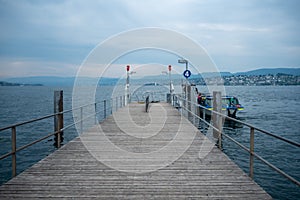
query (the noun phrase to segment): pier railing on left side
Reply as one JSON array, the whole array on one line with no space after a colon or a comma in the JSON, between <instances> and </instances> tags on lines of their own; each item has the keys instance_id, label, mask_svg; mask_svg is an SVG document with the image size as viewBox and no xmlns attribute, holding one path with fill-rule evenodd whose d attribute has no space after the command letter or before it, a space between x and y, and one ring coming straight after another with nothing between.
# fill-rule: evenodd
<instances>
[{"instance_id":1,"label":"pier railing on left side","mask_svg":"<svg viewBox=\"0 0 300 200\"><path fill-rule=\"evenodd\" d=\"M57 102L54 103L54 105L58 105L59 112L54 113L30 120L14 124L4 127L0 128L0 132L6 130L11 130L11 151L7 153L0 156L0 161L10 156L12 157L12 177L15 177L17 174L17 158L16 153L25 149L50 137L55 136L55 147L60 148L62 142L61 138L64 131L79 124L81 134L83 130L83 122L91 118L94 118L95 124L98 123L97 115L102 114L102 119L104 119L120 108L126 106L125 96L118 96L113 98L87 104L74 108L67 110L63 110L62 97L62 91L55 91L54 98L58 95ZM18 127L47 119L54 118L54 131L29 143L17 148L17 127ZM80 117L78 120L74 119L74 122L65 126L63 120L63 115L75 111L80 112ZM93 114L83 117L84 110L89 108L95 109L95 112Z\"/></svg>"}]
</instances>

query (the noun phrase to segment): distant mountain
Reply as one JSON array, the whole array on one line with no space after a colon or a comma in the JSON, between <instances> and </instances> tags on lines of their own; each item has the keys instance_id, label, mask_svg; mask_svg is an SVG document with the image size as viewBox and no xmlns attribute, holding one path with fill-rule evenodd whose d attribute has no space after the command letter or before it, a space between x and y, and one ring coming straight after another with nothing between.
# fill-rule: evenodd
<instances>
[{"instance_id":1,"label":"distant mountain","mask_svg":"<svg viewBox=\"0 0 300 200\"><path fill-rule=\"evenodd\" d=\"M73 85L74 81L74 78L72 77L63 77L45 76L37 76L33 77L20 77L10 78L3 80L5 81L13 83L32 84L42 84L46 86L69 86Z\"/></svg>"},{"instance_id":2,"label":"distant mountain","mask_svg":"<svg viewBox=\"0 0 300 200\"><path fill-rule=\"evenodd\" d=\"M275 75L280 73L281 74L296 75L300 75L300 68L269 68L271 69L265 68L261 68L263 69L251 70L253 71L242 72L234 73L234 75L249 75L247 76L254 75L256 76L261 75L268 75L270 74Z\"/></svg>"},{"instance_id":3,"label":"distant mountain","mask_svg":"<svg viewBox=\"0 0 300 200\"><path fill-rule=\"evenodd\" d=\"M10 82L10 83L27 84L41 84L45 86L73 86L74 82L76 78L74 77L66 77L46 76L37 76L33 77L21 77L11 78L1 79L1 81ZM80 77L79 80L83 85L90 85L96 83L100 84L101 85L115 85L119 79L115 78L101 78L99 82L98 82L98 78L84 77Z\"/></svg>"},{"instance_id":4,"label":"distant mountain","mask_svg":"<svg viewBox=\"0 0 300 200\"><path fill-rule=\"evenodd\" d=\"M190 79L207 78L216 77L221 75L222 76L229 76L233 75L232 73L228 72L205 72L203 73L193 74L193 72L189 78ZM147 80L168 80L169 78L169 76L167 75L151 75L153 76L139 77L133 77L132 80L136 80L140 79ZM183 79L185 79L183 75L184 74L172 74L172 79L178 80Z\"/></svg>"},{"instance_id":5,"label":"distant mountain","mask_svg":"<svg viewBox=\"0 0 300 200\"><path fill-rule=\"evenodd\" d=\"M206 72L201 74L203 78L209 78L221 76L223 77L224 76L232 76L233 74L229 72L218 72L220 73L216 72Z\"/></svg>"},{"instance_id":6,"label":"distant mountain","mask_svg":"<svg viewBox=\"0 0 300 200\"><path fill-rule=\"evenodd\" d=\"M20 85L33 85L56 86L73 86L75 81L76 77L67 77L45 76L35 76L33 77L26 77L6 78L2 78L0 81ZM300 68L266 68L262 69L259 69L246 72L240 72L236 73L224 72L216 73L218 72L206 72L199 74L192 74L189 80L195 80L203 78L210 78L219 76L248 75L248 76L253 75L266 75L271 74L275 75L280 73L281 74L300 75ZM125 79L114 78L104 77L99 80L98 78L85 77L81 77L77 79L79 84L84 86L89 85L96 85L94 84L103 85L108 85L125 84ZM139 84L147 82L169 82L169 76L165 75L157 75L155 76L137 77L135 76L131 77L130 84ZM182 74L172 74L172 81L180 83L184 78ZM5 83L1 84L4 85Z\"/></svg>"},{"instance_id":7,"label":"distant mountain","mask_svg":"<svg viewBox=\"0 0 300 200\"><path fill-rule=\"evenodd\" d=\"M13 83L2 81L0 81L0 86L44 86L41 84L27 84Z\"/></svg>"}]
</instances>

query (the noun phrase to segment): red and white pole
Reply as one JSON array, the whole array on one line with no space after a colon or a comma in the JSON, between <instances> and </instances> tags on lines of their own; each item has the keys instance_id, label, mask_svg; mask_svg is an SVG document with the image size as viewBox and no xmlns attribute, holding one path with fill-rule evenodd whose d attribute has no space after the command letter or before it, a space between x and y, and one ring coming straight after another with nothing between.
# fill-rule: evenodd
<instances>
[{"instance_id":1,"label":"red and white pole","mask_svg":"<svg viewBox=\"0 0 300 200\"><path fill-rule=\"evenodd\" d=\"M129 102L129 78L130 72L129 74L130 68L130 66L128 65L126 66L127 76L126 80L125 93L125 104L126 106Z\"/></svg>"},{"instance_id":2,"label":"red and white pole","mask_svg":"<svg viewBox=\"0 0 300 200\"><path fill-rule=\"evenodd\" d=\"M168 66L169 74L170 88L171 101L171 105L173 105L173 100L172 102L173 99L173 95L174 87L172 83L171 74L172 66L170 65Z\"/></svg>"}]
</instances>

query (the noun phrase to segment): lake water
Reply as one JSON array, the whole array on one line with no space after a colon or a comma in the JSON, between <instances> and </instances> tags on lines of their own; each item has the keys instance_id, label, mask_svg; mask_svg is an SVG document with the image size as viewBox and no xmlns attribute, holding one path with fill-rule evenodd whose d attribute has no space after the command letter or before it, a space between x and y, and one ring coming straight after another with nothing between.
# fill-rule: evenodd
<instances>
[{"instance_id":1,"label":"lake water","mask_svg":"<svg viewBox=\"0 0 300 200\"><path fill-rule=\"evenodd\" d=\"M232 86L226 88L226 94L237 96L241 104L245 107L245 111L240 111L237 115L240 120L251 124L280 136L287 138L300 144L300 86ZM262 157L298 180L300 180L300 148L295 147L266 135L256 131L255 134L255 152ZM255 158L254 165L254 180L276 199L300 199L300 188L291 183L284 178L273 171L268 167ZM249 173L249 154L227 139L224 139L223 144L224 152L242 168L245 172ZM232 123L224 123L224 132L249 148L250 132L249 128L240 124Z\"/></svg>"},{"instance_id":2,"label":"lake water","mask_svg":"<svg viewBox=\"0 0 300 200\"><path fill-rule=\"evenodd\" d=\"M239 119L258 127L300 143L300 86L233 86L231 87L226 87L226 93L238 97L245 110L238 113ZM53 113L53 96L54 90L64 89L64 109L70 109L72 105L72 88L30 87L0 87L0 128L15 123L32 119ZM255 152L270 162L294 177L300 181L300 149L276 140L257 131L255 134ZM259 184L276 199L300 199L300 189L255 159L255 181ZM35 145L27 149L17 153L17 172L19 173L46 156L55 150L52 137ZM17 146L19 147L44 135L53 131L53 119L52 118L35 123L22 126L17 128ZM241 167L244 171L248 173L249 159L249 155L234 144L224 138L223 145L224 152ZM248 147L249 145L249 128L236 124L225 124L224 132ZM0 185L11 178L11 158L9 157L0 161ZM0 155L6 153L11 150L10 142L11 132L9 130L0 132ZM99 88L96 95L96 101L110 97L113 88L109 86ZM64 144L77 136L76 128L72 128L64 131ZM74 122L71 113L64 115L66 125ZM101 115L97 117L101 120ZM203 89L198 87L200 91Z\"/></svg>"}]
</instances>

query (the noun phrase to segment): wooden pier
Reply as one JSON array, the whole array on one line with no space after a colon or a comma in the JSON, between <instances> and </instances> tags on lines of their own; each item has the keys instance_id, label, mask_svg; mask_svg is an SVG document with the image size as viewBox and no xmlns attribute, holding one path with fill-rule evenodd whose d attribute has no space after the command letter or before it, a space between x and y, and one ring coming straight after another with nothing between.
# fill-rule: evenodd
<instances>
[{"instance_id":1,"label":"wooden pier","mask_svg":"<svg viewBox=\"0 0 300 200\"><path fill-rule=\"evenodd\" d=\"M213 146L203 134L187 120L181 117L180 113L170 105L166 103L150 104L149 113L145 113L145 104L132 103L116 112L98 125L90 129L61 148L23 172L0 187L0 199L55 199L59 198L70 199L201 199L270 199L272 198L223 153L217 147ZM175 144L174 153L180 152L185 148L184 153L171 163L166 166L160 166L161 159L169 159L172 153L160 154L160 157L152 160L147 158L136 160L135 165L125 157L116 158L108 144L104 164L88 150L93 147L97 150L97 144L105 145L103 136L99 136L101 131L107 138L121 149L138 154L146 154L164 147L169 144L180 134L179 141ZM117 164L119 170L109 167L107 163ZM137 125L136 127L128 125L129 120ZM159 130L156 134L151 135L154 128ZM126 114L130 112L130 120ZM140 133L142 137L134 137ZM193 137L190 144L187 142ZM189 144L186 148L181 146Z\"/></svg>"}]
</instances>

